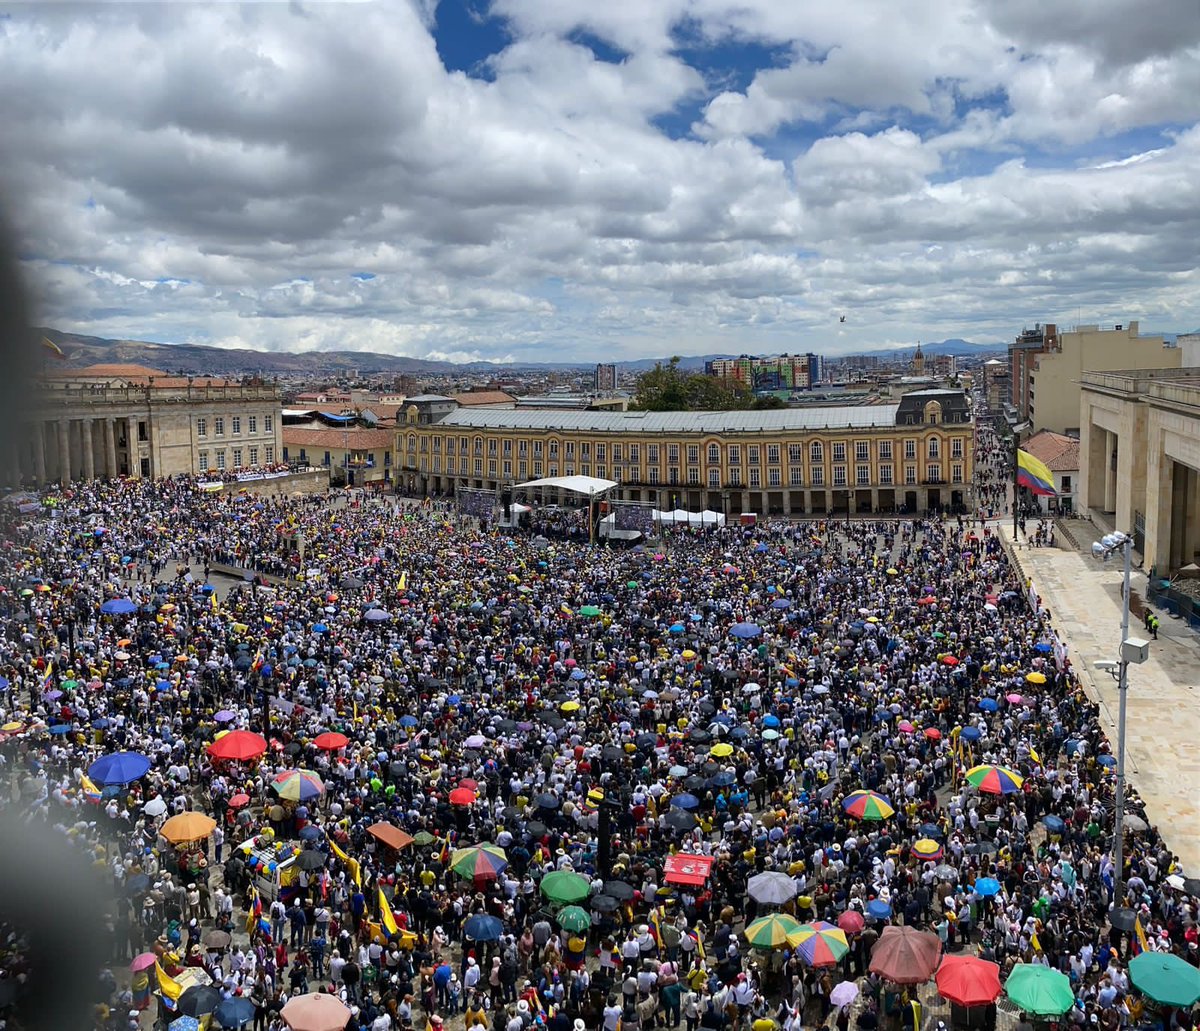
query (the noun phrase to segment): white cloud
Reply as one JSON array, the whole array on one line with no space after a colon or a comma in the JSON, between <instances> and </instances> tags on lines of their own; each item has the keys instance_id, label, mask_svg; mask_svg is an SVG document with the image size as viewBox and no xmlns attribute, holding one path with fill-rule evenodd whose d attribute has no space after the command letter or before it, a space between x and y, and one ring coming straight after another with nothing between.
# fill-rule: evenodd
<instances>
[{"instance_id":1,"label":"white cloud","mask_svg":"<svg viewBox=\"0 0 1200 1031\"><path fill-rule=\"evenodd\" d=\"M1194 242L1200 223L1200 33L1192 0L1069 0L1075 24L1037 0L866 0L851 4L780 4L771 0L494 1L491 12L505 22L504 46L480 64L486 78L446 70L438 54L434 4L383 0L374 4L46 5L14 8L0 27L6 182L44 320L82 332L279 349L349 348L418 355L580 358L726 350L834 350L960 333L1003 340L1025 320L1101 308L1187 330L1200 324ZM761 67L737 90L739 45L747 41L783 50L782 67ZM600 60L587 45L593 39L619 51L620 61Z\"/></svg>"}]
</instances>

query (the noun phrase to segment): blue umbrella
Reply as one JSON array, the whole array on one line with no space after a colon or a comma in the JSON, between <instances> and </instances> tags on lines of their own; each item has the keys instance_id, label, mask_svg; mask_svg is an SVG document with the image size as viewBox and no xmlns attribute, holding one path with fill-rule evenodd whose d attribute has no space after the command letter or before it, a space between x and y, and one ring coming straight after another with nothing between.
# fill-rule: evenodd
<instances>
[{"instance_id":1,"label":"blue umbrella","mask_svg":"<svg viewBox=\"0 0 1200 1031\"><path fill-rule=\"evenodd\" d=\"M72 730L69 724L59 724L49 728L49 733L53 735L63 735L68 733Z\"/></svg>"},{"instance_id":2,"label":"blue umbrella","mask_svg":"<svg viewBox=\"0 0 1200 1031\"><path fill-rule=\"evenodd\" d=\"M689 811L698 808L700 803L698 798L694 795L689 793L685 793L673 797L670 801L670 807Z\"/></svg>"},{"instance_id":3,"label":"blue umbrella","mask_svg":"<svg viewBox=\"0 0 1200 1031\"><path fill-rule=\"evenodd\" d=\"M989 698L983 698L979 703L979 710L986 712L993 713L998 710L998 703L995 699Z\"/></svg>"},{"instance_id":4,"label":"blue umbrella","mask_svg":"<svg viewBox=\"0 0 1200 1031\"><path fill-rule=\"evenodd\" d=\"M101 605L101 612L110 615L127 615L136 612L137 606L131 601L124 598L109 599Z\"/></svg>"},{"instance_id":5,"label":"blue umbrella","mask_svg":"<svg viewBox=\"0 0 1200 1031\"><path fill-rule=\"evenodd\" d=\"M877 898L868 902L865 908L867 915L877 920L884 920L889 918L892 914L892 907L887 901Z\"/></svg>"},{"instance_id":6,"label":"blue umbrella","mask_svg":"<svg viewBox=\"0 0 1200 1031\"><path fill-rule=\"evenodd\" d=\"M476 913L469 917L464 926L464 936L472 940L486 942L499 940L503 930L502 921L492 915L481 913Z\"/></svg>"},{"instance_id":7,"label":"blue umbrella","mask_svg":"<svg viewBox=\"0 0 1200 1031\"><path fill-rule=\"evenodd\" d=\"M372 622L383 622L388 621L392 618L390 614L382 609L375 608L367 611L364 616L365 620Z\"/></svg>"},{"instance_id":8,"label":"blue umbrella","mask_svg":"<svg viewBox=\"0 0 1200 1031\"><path fill-rule=\"evenodd\" d=\"M1040 653L1049 653L1053 650L1052 645L1047 642L1038 642L1035 646L1035 650Z\"/></svg>"},{"instance_id":9,"label":"blue umbrella","mask_svg":"<svg viewBox=\"0 0 1200 1031\"><path fill-rule=\"evenodd\" d=\"M171 1022L168 1026L168 1031L199 1031L199 1021L195 1016L184 1015Z\"/></svg>"},{"instance_id":10,"label":"blue umbrella","mask_svg":"<svg viewBox=\"0 0 1200 1031\"><path fill-rule=\"evenodd\" d=\"M1117 766L1117 758L1110 754L1105 753L1097 756L1097 762L1102 766L1111 768Z\"/></svg>"},{"instance_id":11,"label":"blue umbrella","mask_svg":"<svg viewBox=\"0 0 1200 1031\"><path fill-rule=\"evenodd\" d=\"M1044 817L1042 821L1050 834L1062 834L1065 830L1065 822L1058 816L1052 814Z\"/></svg>"},{"instance_id":12,"label":"blue umbrella","mask_svg":"<svg viewBox=\"0 0 1200 1031\"><path fill-rule=\"evenodd\" d=\"M124 785L140 779L148 772L152 764L149 758L137 752L120 752L104 755L89 766L88 775L94 781L103 785Z\"/></svg>"},{"instance_id":13,"label":"blue umbrella","mask_svg":"<svg viewBox=\"0 0 1200 1031\"><path fill-rule=\"evenodd\" d=\"M222 1001L217 1007L213 1015L216 1022L225 1028L237 1028L253 1020L255 1013L255 1006L249 999L242 997L230 997Z\"/></svg>"},{"instance_id":14,"label":"blue umbrella","mask_svg":"<svg viewBox=\"0 0 1200 1031\"><path fill-rule=\"evenodd\" d=\"M318 622L313 625L312 629L314 633L323 634L328 632L328 628L325 623Z\"/></svg>"},{"instance_id":15,"label":"blue umbrella","mask_svg":"<svg viewBox=\"0 0 1200 1031\"><path fill-rule=\"evenodd\" d=\"M773 714L769 714L763 717L762 722L763 726L769 728L776 728L780 726L780 721L778 717Z\"/></svg>"},{"instance_id":16,"label":"blue umbrella","mask_svg":"<svg viewBox=\"0 0 1200 1031\"><path fill-rule=\"evenodd\" d=\"M669 632L678 634L683 633L685 629L684 624L678 622L673 624L669 628Z\"/></svg>"},{"instance_id":17,"label":"blue umbrella","mask_svg":"<svg viewBox=\"0 0 1200 1031\"><path fill-rule=\"evenodd\" d=\"M101 730L106 729L109 725L109 719L101 717L93 720L91 726L95 729Z\"/></svg>"},{"instance_id":18,"label":"blue umbrella","mask_svg":"<svg viewBox=\"0 0 1200 1031\"><path fill-rule=\"evenodd\" d=\"M974 887L975 893L981 897L989 897L997 895L1000 890L1000 884L997 879L989 877L983 877L976 880Z\"/></svg>"},{"instance_id":19,"label":"blue umbrella","mask_svg":"<svg viewBox=\"0 0 1200 1031\"><path fill-rule=\"evenodd\" d=\"M920 837L925 838L939 839L944 836L939 826L930 823L925 823L920 826L919 831Z\"/></svg>"},{"instance_id":20,"label":"blue umbrella","mask_svg":"<svg viewBox=\"0 0 1200 1031\"><path fill-rule=\"evenodd\" d=\"M462 699L459 694L450 694L446 700L448 706L457 706L461 703Z\"/></svg>"},{"instance_id":21,"label":"blue umbrella","mask_svg":"<svg viewBox=\"0 0 1200 1031\"><path fill-rule=\"evenodd\" d=\"M299 830L299 839L306 841L316 841L324 836L321 828L314 824L308 824Z\"/></svg>"},{"instance_id":22,"label":"blue umbrella","mask_svg":"<svg viewBox=\"0 0 1200 1031\"><path fill-rule=\"evenodd\" d=\"M791 607L791 600L784 598L779 598L772 602L771 608L778 610L785 610Z\"/></svg>"},{"instance_id":23,"label":"blue umbrella","mask_svg":"<svg viewBox=\"0 0 1200 1031\"><path fill-rule=\"evenodd\" d=\"M575 668L571 674L571 679L577 681L585 679L587 675L585 671L579 668Z\"/></svg>"},{"instance_id":24,"label":"blue umbrella","mask_svg":"<svg viewBox=\"0 0 1200 1031\"><path fill-rule=\"evenodd\" d=\"M757 624L748 622L740 622L733 625L730 631L731 636L741 639L750 639L761 634L761 629Z\"/></svg>"},{"instance_id":25,"label":"blue umbrella","mask_svg":"<svg viewBox=\"0 0 1200 1031\"><path fill-rule=\"evenodd\" d=\"M736 783L736 777L734 773L727 771L722 771L712 777L710 782L713 786L720 787L724 787L731 786Z\"/></svg>"},{"instance_id":26,"label":"blue umbrella","mask_svg":"<svg viewBox=\"0 0 1200 1031\"><path fill-rule=\"evenodd\" d=\"M418 719L412 715L403 715L399 721L400 725L404 727L414 727L418 725Z\"/></svg>"},{"instance_id":27,"label":"blue umbrella","mask_svg":"<svg viewBox=\"0 0 1200 1031\"><path fill-rule=\"evenodd\" d=\"M982 733L979 728L973 725L963 726L960 732L960 736L963 740L970 741L977 741L982 737Z\"/></svg>"}]
</instances>

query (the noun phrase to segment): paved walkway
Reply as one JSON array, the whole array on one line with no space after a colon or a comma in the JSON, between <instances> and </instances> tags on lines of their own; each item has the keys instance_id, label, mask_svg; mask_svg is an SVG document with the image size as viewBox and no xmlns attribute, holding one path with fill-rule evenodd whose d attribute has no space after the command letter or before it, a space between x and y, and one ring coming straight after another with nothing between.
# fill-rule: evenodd
<instances>
[{"instance_id":1,"label":"paved walkway","mask_svg":"<svg viewBox=\"0 0 1200 1031\"><path fill-rule=\"evenodd\" d=\"M1200 721L1200 638L1160 612L1162 627L1146 664L1130 666L1127 706L1127 775L1145 802L1147 815L1179 857L1189 875L1200 873L1200 752L1196 747ZM1109 673L1095 669L1096 661L1117 659L1120 638L1122 566L1117 555L1106 564L1090 557L1090 546L1097 537L1084 522L1071 524L1082 553L1069 547L1029 548L1022 541L1015 551L1016 561L1051 613L1055 627L1067 644L1072 662L1090 696L1101 703L1102 724L1116 748L1119 704L1117 683ZM1145 597L1146 575L1135 570L1130 636L1150 638L1141 621L1141 599ZM1010 546L1013 540L1011 522L999 529Z\"/></svg>"}]
</instances>

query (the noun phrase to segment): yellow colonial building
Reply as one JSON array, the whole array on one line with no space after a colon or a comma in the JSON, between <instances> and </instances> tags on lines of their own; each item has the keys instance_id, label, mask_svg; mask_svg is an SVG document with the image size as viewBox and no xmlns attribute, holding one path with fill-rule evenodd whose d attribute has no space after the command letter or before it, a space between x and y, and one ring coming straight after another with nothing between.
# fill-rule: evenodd
<instances>
[{"instance_id":1,"label":"yellow colonial building","mask_svg":"<svg viewBox=\"0 0 1200 1031\"><path fill-rule=\"evenodd\" d=\"M721 412L563 411L461 408L452 399L429 394L409 399L396 430L396 489L415 495L450 494L463 489L502 492L515 483L547 477L581 475L616 480L615 500L653 505L663 509L714 510L735 518L740 512L790 516L827 513L916 512L965 506L973 471L974 424L964 392L936 389L907 393L898 404Z\"/></svg>"}]
</instances>

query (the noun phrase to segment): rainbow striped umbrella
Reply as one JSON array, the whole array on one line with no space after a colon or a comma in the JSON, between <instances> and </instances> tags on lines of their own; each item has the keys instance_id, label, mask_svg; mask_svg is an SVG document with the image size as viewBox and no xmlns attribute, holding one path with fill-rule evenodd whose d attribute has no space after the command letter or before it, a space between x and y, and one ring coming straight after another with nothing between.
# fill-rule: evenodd
<instances>
[{"instance_id":1,"label":"rainbow striped umbrella","mask_svg":"<svg viewBox=\"0 0 1200 1031\"><path fill-rule=\"evenodd\" d=\"M801 926L797 949L797 953L803 962L812 967L834 966L850 951L845 933L841 928L823 921L815 921Z\"/></svg>"},{"instance_id":2,"label":"rainbow striped umbrella","mask_svg":"<svg viewBox=\"0 0 1200 1031\"><path fill-rule=\"evenodd\" d=\"M843 808L846 813L859 819L872 821L888 819L894 815L895 811L889 800L885 796L869 790L856 790L847 795L843 802Z\"/></svg>"},{"instance_id":3,"label":"rainbow striped umbrella","mask_svg":"<svg viewBox=\"0 0 1200 1031\"><path fill-rule=\"evenodd\" d=\"M993 794L1006 794L1019 791L1023 784L1023 776L1005 767L985 764L976 766L967 771L966 779L980 791Z\"/></svg>"},{"instance_id":4,"label":"rainbow striped umbrella","mask_svg":"<svg viewBox=\"0 0 1200 1031\"><path fill-rule=\"evenodd\" d=\"M506 853L501 847L488 843L457 850L451 855L450 868L461 877L475 879L495 879L508 865Z\"/></svg>"},{"instance_id":5,"label":"rainbow striped umbrella","mask_svg":"<svg viewBox=\"0 0 1200 1031\"><path fill-rule=\"evenodd\" d=\"M281 799L296 802L310 801L324 794L325 788L319 776L312 771L297 769L285 771L274 778L270 786Z\"/></svg>"},{"instance_id":6,"label":"rainbow striped umbrella","mask_svg":"<svg viewBox=\"0 0 1200 1031\"><path fill-rule=\"evenodd\" d=\"M937 841L927 838L917 840L913 845L912 850L913 854L923 861L935 861L942 858L944 854L943 848Z\"/></svg>"},{"instance_id":7,"label":"rainbow striped umbrella","mask_svg":"<svg viewBox=\"0 0 1200 1031\"><path fill-rule=\"evenodd\" d=\"M756 920L745 927L744 934L751 946L761 949L773 949L797 944L802 927L794 918L784 914L773 913Z\"/></svg>"}]
</instances>

